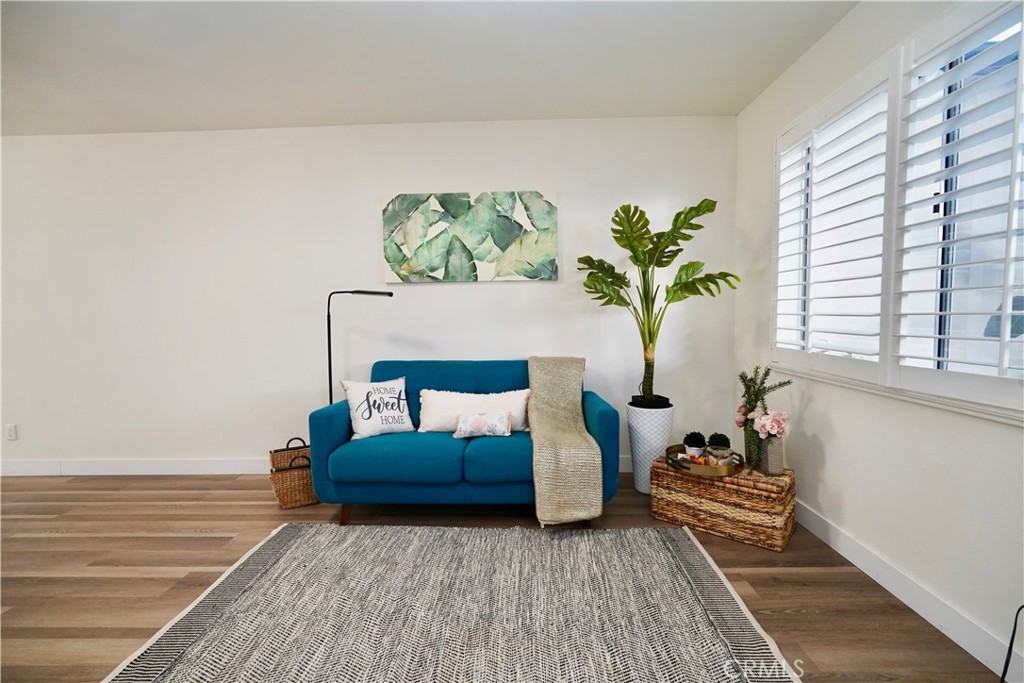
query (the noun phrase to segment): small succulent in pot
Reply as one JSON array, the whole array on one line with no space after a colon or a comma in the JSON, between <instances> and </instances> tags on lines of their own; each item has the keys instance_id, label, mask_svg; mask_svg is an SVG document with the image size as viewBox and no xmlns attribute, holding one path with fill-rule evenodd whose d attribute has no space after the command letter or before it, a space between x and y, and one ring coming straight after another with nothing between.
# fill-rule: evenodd
<instances>
[{"instance_id":1,"label":"small succulent in pot","mask_svg":"<svg viewBox=\"0 0 1024 683\"><path fill-rule=\"evenodd\" d=\"M722 465L733 464L735 458L733 458L734 453L731 447L731 442L728 436L724 434L715 432L708 439L707 453L714 460L715 464Z\"/></svg>"},{"instance_id":2,"label":"small succulent in pot","mask_svg":"<svg viewBox=\"0 0 1024 683\"><path fill-rule=\"evenodd\" d=\"M715 449L727 449L731 448L731 442L728 436L717 432L710 435L707 440L708 447Z\"/></svg>"},{"instance_id":3,"label":"small succulent in pot","mask_svg":"<svg viewBox=\"0 0 1024 683\"><path fill-rule=\"evenodd\" d=\"M686 448L687 455L702 456L707 445L704 435L699 432L695 431L687 434L683 440L683 444Z\"/></svg>"}]
</instances>

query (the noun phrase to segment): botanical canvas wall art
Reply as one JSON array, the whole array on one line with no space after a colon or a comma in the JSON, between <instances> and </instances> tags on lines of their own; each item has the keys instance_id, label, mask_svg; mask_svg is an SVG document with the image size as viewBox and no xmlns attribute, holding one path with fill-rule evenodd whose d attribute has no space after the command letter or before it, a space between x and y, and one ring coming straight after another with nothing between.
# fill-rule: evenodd
<instances>
[{"instance_id":1,"label":"botanical canvas wall art","mask_svg":"<svg viewBox=\"0 0 1024 683\"><path fill-rule=\"evenodd\" d=\"M458 282L504 280L557 280L557 208L552 194L535 191L469 193L400 194L391 199L383 210L383 253L387 265L386 282Z\"/></svg>"}]
</instances>

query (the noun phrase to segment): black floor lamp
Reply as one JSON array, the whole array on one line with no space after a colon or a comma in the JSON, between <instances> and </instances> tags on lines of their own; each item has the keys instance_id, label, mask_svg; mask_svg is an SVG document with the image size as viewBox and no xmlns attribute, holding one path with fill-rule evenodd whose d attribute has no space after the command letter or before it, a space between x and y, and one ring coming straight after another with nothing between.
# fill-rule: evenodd
<instances>
[{"instance_id":1,"label":"black floor lamp","mask_svg":"<svg viewBox=\"0 0 1024 683\"><path fill-rule=\"evenodd\" d=\"M331 312L330 313L331 299L334 295L341 294L393 297L393 292L389 291L359 290L332 291L328 296L327 305L327 342L328 364L329 390L329 402L333 405L333 366Z\"/></svg>"}]
</instances>

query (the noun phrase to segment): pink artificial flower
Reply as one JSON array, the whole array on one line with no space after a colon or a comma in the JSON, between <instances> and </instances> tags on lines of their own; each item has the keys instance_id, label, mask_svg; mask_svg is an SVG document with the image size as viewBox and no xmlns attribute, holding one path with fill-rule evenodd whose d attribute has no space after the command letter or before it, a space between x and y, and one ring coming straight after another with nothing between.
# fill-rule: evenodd
<instances>
[{"instance_id":1,"label":"pink artificial flower","mask_svg":"<svg viewBox=\"0 0 1024 683\"><path fill-rule=\"evenodd\" d=\"M747 411L747 406L746 408L745 404L740 404L737 408L737 413L740 415L746 415Z\"/></svg>"},{"instance_id":2,"label":"pink artificial flower","mask_svg":"<svg viewBox=\"0 0 1024 683\"><path fill-rule=\"evenodd\" d=\"M789 419L786 413L779 411L773 411L772 421L773 432L775 435L781 437L785 435L788 431Z\"/></svg>"},{"instance_id":3,"label":"pink artificial flower","mask_svg":"<svg viewBox=\"0 0 1024 683\"><path fill-rule=\"evenodd\" d=\"M785 436L788 431L789 421L788 415L781 411L769 411L766 415L757 411L759 413L754 420L754 427L758 431L760 438L764 439L770 436L779 437Z\"/></svg>"},{"instance_id":4,"label":"pink artificial flower","mask_svg":"<svg viewBox=\"0 0 1024 683\"><path fill-rule=\"evenodd\" d=\"M737 428L743 428L747 422L747 418L741 413L737 413L735 419L735 424Z\"/></svg>"}]
</instances>

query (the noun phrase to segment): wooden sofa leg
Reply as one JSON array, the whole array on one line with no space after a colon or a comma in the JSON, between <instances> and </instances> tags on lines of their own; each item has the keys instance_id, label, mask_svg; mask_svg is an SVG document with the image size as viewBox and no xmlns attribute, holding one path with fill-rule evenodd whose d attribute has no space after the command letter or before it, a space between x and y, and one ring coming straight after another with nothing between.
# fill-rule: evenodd
<instances>
[{"instance_id":1,"label":"wooden sofa leg","mask_svg":"<svg viewBox=\"0 0 1024 683\"><path fill-rule=\"evenodd\" d=\"M338 521L339 525L347 525L349 520L351 516L353 505L351 504L342 504L340 510Z\"/></svg>"}]
</instances>

